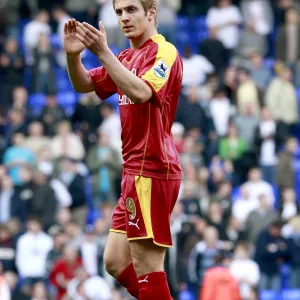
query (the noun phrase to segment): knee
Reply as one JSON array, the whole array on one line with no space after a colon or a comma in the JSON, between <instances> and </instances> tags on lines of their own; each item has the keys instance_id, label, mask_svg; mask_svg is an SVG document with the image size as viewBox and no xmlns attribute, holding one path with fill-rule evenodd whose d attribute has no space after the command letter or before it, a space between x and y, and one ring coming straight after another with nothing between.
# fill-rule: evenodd
<instances>
[{"instance_id":1,"label":"knee","mask_svg":"<svg viewBox=\"0 0 300 300\"><path fill-rule=\"evenodd\" d=\"M117 278L119 274L118 265L116 257L110 253L105 252L104 254L104 258L103 258L105 270L112 276L115 278Z\"/></svg>"}]
</instances>

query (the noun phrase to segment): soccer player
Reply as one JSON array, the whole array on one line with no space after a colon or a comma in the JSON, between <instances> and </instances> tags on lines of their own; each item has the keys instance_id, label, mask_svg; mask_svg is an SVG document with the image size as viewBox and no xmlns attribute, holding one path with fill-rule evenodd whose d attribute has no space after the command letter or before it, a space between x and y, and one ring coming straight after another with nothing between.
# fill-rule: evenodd
<instances>
[{"instance_id":1,"label":"soccer player","mask_svg":"<svg viewBox=\"0 0 300 300\"><path fill-rule=\"evenodd\" d=\"M136 298L143 300L166 300L171 298L164 269L164 260L166 248L173 246L170 230L170 216L178 196L181 178L181 170L178 154L172 141L171 128L176 112L182 81L182 61L175 47L157 33L157 17L158 5L157 0L113 0L113 4L121 29L130 42L130 48L121 52L116 58L109 48L103 23L99 23L99 30L86 23L80 23L72 19L65 24L64 48L66 53L69 76L75 91L83 93L95 91L101 100L118 93L119 97L120 114L122 129L123 178L122 183L122 193L112 217L112 226L109 235L104 256L104 261L107 271ZM97 56L102 66L87 71L81 63L80 54L86 48Z\"/></svg>"}]
</instances>

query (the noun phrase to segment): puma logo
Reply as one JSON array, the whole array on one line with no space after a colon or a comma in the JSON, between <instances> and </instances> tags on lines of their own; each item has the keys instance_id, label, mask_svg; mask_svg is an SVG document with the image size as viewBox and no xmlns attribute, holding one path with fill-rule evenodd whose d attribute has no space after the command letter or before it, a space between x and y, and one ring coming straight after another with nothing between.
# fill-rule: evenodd
<instances>
[{"instance_id":1,"label":"puma logo","mask_svg":"<svg viewBox=\"0 0 300 300\"><path fill-rule=\"evenodd\" d=\"M140 283L148 283L148 276L146 276L146 278L142 280L137 281Z\"/></svg>"},{"instance_id":2,"label":"puma logo","mask_svg":"<svg viewBox=\"0 0 300 300\"><path fill-rule=\"evenodd\" d=\"M128 224L129 226L133 226L137 228L139 231L140 229L138 225L139 219L138 219L136 223L130 221Z\"/></svg>"}]
</instances>

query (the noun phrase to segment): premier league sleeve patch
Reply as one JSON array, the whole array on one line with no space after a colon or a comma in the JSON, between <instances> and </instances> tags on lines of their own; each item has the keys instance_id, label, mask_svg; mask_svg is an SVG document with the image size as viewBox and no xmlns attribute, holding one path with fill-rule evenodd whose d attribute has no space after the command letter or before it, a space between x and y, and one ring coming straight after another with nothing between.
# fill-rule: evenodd
<instances>
[{"instance_id":1,"label":"premier league sleeve patch","mask_svg":"<svg viewBox=\"0 0 300 300\"><path fill-rule=\"evenodd\" d=\"M157 63L157 64L154 68L155 75L159 78L161 78L165 79L167 76L168 71L169 73L170 68L161 60L160 59Z\"/></svg>"}]
</instances>

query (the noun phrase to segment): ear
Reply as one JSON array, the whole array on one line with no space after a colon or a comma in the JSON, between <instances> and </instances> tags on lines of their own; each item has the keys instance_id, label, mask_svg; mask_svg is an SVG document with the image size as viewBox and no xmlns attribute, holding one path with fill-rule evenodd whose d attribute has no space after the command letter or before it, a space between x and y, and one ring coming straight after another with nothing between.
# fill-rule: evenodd
<instances>
[{"instance_id":1,"label":"ear","mask_svg":"<svg viewBox=\"0 0 300 300\"><path fill-rule=\"evenodd\" d=\"M148 17L149 21L155 20L156 14L157 16L157 12L156 8L153 8L153 7L149 9L148 13Z\"/></svg>"}]
</instances>

